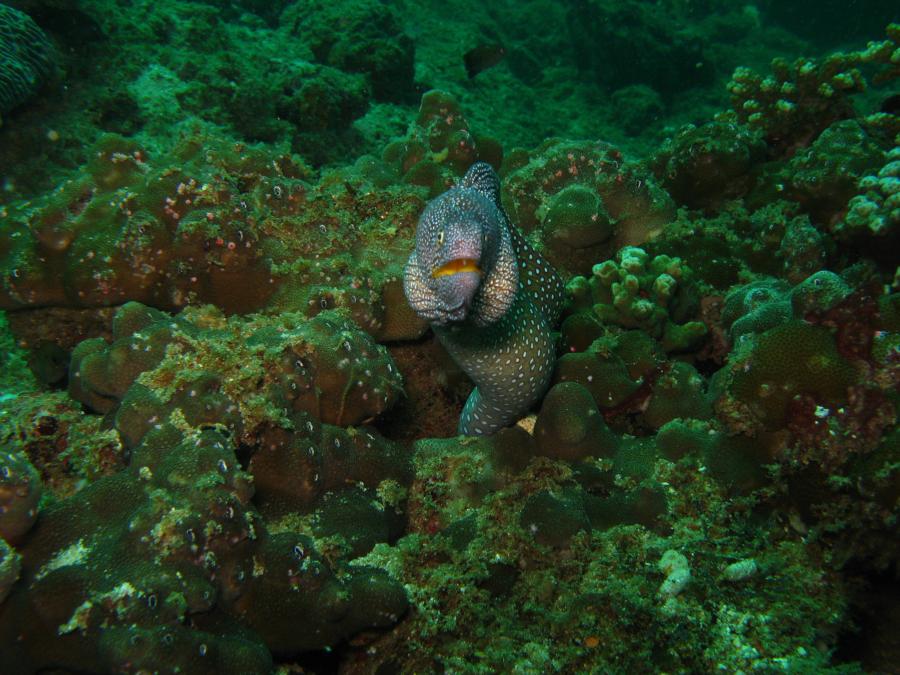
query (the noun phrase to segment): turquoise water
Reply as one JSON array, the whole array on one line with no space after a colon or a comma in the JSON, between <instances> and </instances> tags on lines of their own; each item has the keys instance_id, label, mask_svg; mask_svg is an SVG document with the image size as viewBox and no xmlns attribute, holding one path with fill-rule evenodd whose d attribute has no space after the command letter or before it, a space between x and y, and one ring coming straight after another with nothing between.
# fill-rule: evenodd
<instances>
[{"instance_id":1,"label":"turquoise water","mask_svg":"<svg viewBox=\"0 0 900 675\"><path fill-rule=\"evenodd\" d=\"M900 215L900 12L888 1L727 3L723 0L512 2L111 2L107 0L25 0L0 3L0 673L515 673L897 672L900 318L898 279Z\"/></svg>"}]
</instances>

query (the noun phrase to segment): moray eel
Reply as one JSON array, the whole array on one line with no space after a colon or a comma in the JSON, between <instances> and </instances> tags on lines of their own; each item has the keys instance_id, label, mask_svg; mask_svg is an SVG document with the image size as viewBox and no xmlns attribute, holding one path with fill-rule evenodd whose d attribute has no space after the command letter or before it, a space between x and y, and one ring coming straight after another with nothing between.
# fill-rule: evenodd
<instances>
[{"instance_id":1,"label":"moray eel","mask_svg":"<svg viewBox=\"0 0 900 675\"><path fill-rule=\"evenodd\" d=\"M406 265L404 276L404 293L415 312L430 323L439 340L476 386L464 406L457 432L466 435L490 434L520 418L546 391L555 362L555 350L551 330L560 315L565 287L555 270L535 252L518 229L510 223L500 203L499 177L489 165L479 161L470 168L460 183L428 203L418 223L415 248Z\"/></svg>"}]
</instances>

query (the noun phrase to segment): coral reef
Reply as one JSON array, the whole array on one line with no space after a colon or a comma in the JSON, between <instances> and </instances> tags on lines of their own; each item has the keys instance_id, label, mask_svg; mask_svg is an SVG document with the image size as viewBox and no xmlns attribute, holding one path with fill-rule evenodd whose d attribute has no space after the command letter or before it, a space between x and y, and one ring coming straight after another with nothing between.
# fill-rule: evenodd
<instances>
[{"instance_id":1,"label":"coral reef","mask_svg":"<svg viewBox=\"0 0 900 675\"><path fill-rule=\"evenodd\" d=\"M450 94L441 90L430 90L422 96L417 115L403 138L389 143L382 152L381 159L388 167L379 167L382 172L386 169L402 182L427 188L431 198L448 189L476 161L484 161L499 169L502 159L502 148L496 140L474 133L458 101Z\"/></svg>"},{"instance_id":2,"label":"coral reef","mask_svg":"<svg viewBox=\"0 0 900 675\"><path fill-rule=\"evenodd\" d=\"M404 612L406 601L401 589L377 572L357 567L338 576L305 536L289 533L269 534L251 503L252 479L240 469L230 439L217 430L180 431L169 423L149 433L133 451L128 470L95 481L76 497L47 508L28 544L22 547L25 592L13 593L0 608L0 630L6 645L10 635L19 635L19 647L4 649L2 663L8 672L64 665L69 668L103 671L123 669L127 664L158 667L161 649L165 649L167 667L191 669L191 663L205 664L202 672L262 672L271 666L269 651L288 653L329 645L364 627L390 624ZM293 617L310 617L300 631ZM292 617L282 624L277 617Z\"/></svg>"},{"instance_id":3,"label":"coral reef","mask_svg":"<svg viewBox=\"0 0 900 675\"><path fill-rule=\"evenodd\" d=\"M212 308L189 310L175 318L133 302L116 312L110 344L98 338L84 341L73 351L70 393L93 410L108 413L121 442L122 463L113 474L96 476L74 495L43 508L37 529L21 547L23 584L3 605L0 632L28 636L20 648L4 654L4 669L53 665L92 670L116 670L128 663L158 663L158 649L171 644L172 668L205 662L210 672L262 672L272 663L270 653L291 654L330 646L365 628L392 624L406 609L404 590L379 571L361 567L337 570L337 559L362 555L376 543L396 539L402 521L403 487L411 479L405 452L372 430L331 426L360 422L388 408L401 383L387 353L339 312L323 312L309 322L298 316L229 320ZM17 543L35 520L41 482L24 456L6 456L2 536ZM305 526L293 521L269 531L264 522L307 514ZM300 632L293 619L282 625L276 617L294 617L298 612L311 618ZM256 448L244 472L236 454L239 448ZM312 535L328 545L328 558L319 553ZM65 596L46 604L61 586L69 588ZM115 569L96 577L91 569ZM231 331L232 345L221 341ZM38 626L54 624L49 633Z\"/></svg>"},{"instance_id":4,"label":"coral reef","mask_svg":"<svg viewBox=\"0 0 900 675\"><path fill-rule=\"evenodd\" d=\"M41 28L25 13L4 4L0 4L0 116L21 105L38 90L55 68L55 55L54 48Z\"/></svg>"},{"instance_id":5,"label":"coral reef","mask_svg":"<svg viewBox=\"0 0 900 675\"><path fill-rule=\"evenodd\" d=\"M421 199L412 191L391 196L371 193L361 199L350 181L334 187L307 185L308 169L292 155L269 156L260 148L250 148L197 133L157 165L135 142L113 135L100 141L87 172L37 203L30 203L8 215L12 223L0 233L3 277L0 305L7 308L38 307L99 307L138 301L169 310L209 301L229 312L246 312L271 307L300 310L310 315L331 307L347 307L368 331L396 337L421 334L423 325L408 311L399 288L399 277ZM344 203L348 210L335 209L334 199ZM366 261L356 260L363 251Z\"/></svg>"},{"instance_id":6,"label":"coral reef","mask_svg":"<svg viewBox=\"0 0 900 675\"><path fill-rule=\"evenodd\" d=\"M666 141L652 160L651 166L657 178L678 203L691 208L702 208L718 204L723 200L733 199L744 195L754 185L751 170L760 160L764 154L764 147L759 138L746 127L727 122L711 122L699 127L687 126Z\"/></svg>"},{"instance_id":7,"label":"coral reef","mask_svg":"<svg viewBox=\"0 0 900 675\"><path fill-rule=\"evenodd\" d=\"M711 533L736 526L725 522L751 517L730 512L715 479L702 473L685 472L650 449L630 445L615 469L606 459L569 465L538 459L527 470L506 478L499 457L508 438L474 439L463 448L446 441L421 441L416 449L417 478L410 501L423 517L410 525L414 532L392 547L377 546L364 560L384 564L411 581L412 602L419 611L373 646L355 672L393 663L419 670L449 667L492 669L512 664L523 670L546 668L612 670L647 666L704 670L771 666L784 660L814 668L821 663L815 640L832 641L847 610L833 576L808 558L812 551L771 529L758 540L718 538ZM764 572L737 580L728 566L750 559ZM670 565L658 571L659 559L689 561L690 580ZM825 605L832 611L830 623L806 623ZM669 648L657 651L645 639L649 634ZM460 621L468 627L464 637L452 628ZM705 494L703 507L688 495ZM653 476L666 481L667 489L654 485Z\"/></svg>"},{"instance_id":8,"label":"coral reef","mask_svg":"<svg viewBox=\"0 0 900 675\"><path fill-rule=\"evenodd\" d=\"M304 412L324 422L341 425L356 424L376 416L391 406L402 388L401 376L383 347L375 344L345 314L329 309L308 321L301 316L284 313L272 318L227 319L213 308L189 310L175 318L137 303L127 303L116 313L111 345L99 338L83 341L73 352L68 386L71 396L98 413L114 412L126 427L119 430L127 436L135 434L134 418L175 400L190 424L262 417L268 412ZM233 424L227 424L235 434L242 431Z\"/></svg>"},{"instance_id":9,"label":"coral reef","mask_svg":"<svg viewBox=\"0 0 900 675\"><path fill-rule=\"evenodd\" d=\"M610 256L623 245L639 245L659 234L674 214L674 204L652 175L636 163L627 161L619 150L603 142L575 142L552 138L533 150L510 153L504 160L503 202L511 220L528 233L532 233L538 249L559 269L568 273L586 273L596 261Z\"/></svg>"},{"instance_id":10,"label":"coral reef","mask_svg":"<svg viewBox=\"0 0 900 675\"><path fill-rule=\"evenodd\" d=\"M900 27L863 46L882 7L848 24L840 52L828 54L837 35L824 30L813 43L788 30L812 4L578 0L569 3L379 2L83 2L17 1L57 46L64 81L39 68L24 104L0 114L0 431L0 672L293 672L891 672L896 668L900 497L900 278L897 271L900 104L896 96ZM473 386L405 300L402 279L425 204L454 186L479 161L500 174L503 211L568 284L560 323L540 335L551 379L546 393L492 435L456 437L456 424ZM861 9L827 1L809 25ZM496 49L491 68L467 68L466 53ZM3 57L22 42L0 42L0 91L6 83ZM539 284L519 270L519 285L534 291Z\"/></svg>"},{"instance_id":11,"label":"coral reef","mask_svg":"<svg viewBox=\"0 0 900 675\"><path fill-rule=\"evenodd\" d=\"M728 371L727 393L719 404L728 409L734 427L754 429L760 426L770 429L780 429L786 425L791 415L790 407L797 401L803 401L815 410L821 409L825 411L839 407L848 401L848 389L858 378L850 363L841 357L828 330L797 321L789 321L765 332L747 349L745 358L736 358Z\"/></svg>"},{"instance_id":12,"label":"coral reef","mask_svg":"<svg viewBox=\"0 0 900 675\"><path fill-rule=\"evenodd\" d=\"M846 209L848 200L856 193L857 182L866 174L883 163L883 152L855 120L845 120L831 125L820 134L810 146L800 151L786 164L778 178L785 182L787 198L798 203L805 212L809 213L812 221L828 226L834 223Z\"/></svg>"},{"instance_id":13,"label":"coral reef","mask_svg":"<svg viewBox=\"0 0 900 675\"><path fill-rule=\"evenodd\" d=\"M732 97L732 105L738 119L764 135L769 146L781 154L789 154L797 148L806 146L834 122L854 116L850 95L864 90L865 83L856 67L858 60L838 53L821 64L809 59L799 59L792 64L783 59L772 61L772 75L764 78L744 67L736 70L728 87Z\"/></svg>"},{"instance_id":14,"label":"coral reef","mask_svg":"<svg viewBox=\"0 0 900 675\"><path fill-rule=\"evenodd\" d=\"M544 398L534 430L538 454L567 461L578 461L586 458L610 455L618 443L614 435L608 430L590 391L576 382L561 382L552 388Z\"/></svg>"},{"instance_id":15,"label":"coral reef","mask_svg":"<svg viewBox=\"0 0 900 675\"><path fill-rule=\"evenodd\" d=\"M411 38L405 35L396 10L371 0L349 4L339 4L324 2L293 4L280 16L280 22L307 45L318 61L346 72L365 74L376 100L407 100L413 91L414 47Z\"/></svg>"},{"instance_id":16,"label":"coral reef","mask_svg":"<svg viewBox=\"0 0 900 675\"><path fill-rule=\"evenodd\" d=\"M900 41L900 24L888 24L886 40L872 43L864 50L833 53L821 60L801 58L792 63L782 57L771 61L771 76L762 77L747 67L736 68L728 87L737 119L763 134L773 155L787 156L815 141L823 131L836 122L857 116L851 96L867 90L868 82L860 70L863 65L880 66L872 79L877 85L898 77L895 55Z\"/></svg>"},{"instance_id":17,"label":"coral reef","mask_svg":"<svg viewBox=\"0 0 900 675\"><path fill-rule=\"evenodd\" d=\"M638 328L660 341L665 351L687 351L696 345L706 335L706 328L702 322L685 320L697 310L697 300L691 285L691 271L680 259L662 255L651 257L641 248L629 246L621 249L614 260L608 260L594 266L591 278L575 277L571 279L567 289L572 299L572 308L590 310L602 324L631 329Z\"/></svg>"},{"instance_id":18,"label":"coral reef","mask_svg":"<svg viewBox=\"0 0 900 675\"><path fill-rule=\"evenodd\" d=\"M0 457L0 537L10 543L16 543L25 535L35 522L38 514L38 506L41 496L42 487L38 472L23 454L12 452L4 452Z\"/></svg>"},{"instance_id":19,"label":"coral reef","mask_svg":"<svg viewBox=\"0 0 900 675\"><path fill-rule=\"evenodd\" d=\"M889 236L896 237L900 227L900 169L900 138L897 144L888 152L885 164L875 173L864 176L857 182L860 193L850 199L845 217L835 227L836 234L839 238L872 237L881 238Z\"/></svg>"},{"instance_id":20,"label":"coral reef","mask_svg":"<svg viewBox=\"0 0 900 675\"><path fill-rule=\"evenodd\" d=\"M747 333L759 334L793 318L805 319L813 315L822 315L833 309L851 294L851 287L842 277L830 271L820 271L810 276L792 288L779 279L763 278L737 288L725 297L721 315L721 325L729 330L732 341L737 341Z\"/></svg>"}]
</instances>

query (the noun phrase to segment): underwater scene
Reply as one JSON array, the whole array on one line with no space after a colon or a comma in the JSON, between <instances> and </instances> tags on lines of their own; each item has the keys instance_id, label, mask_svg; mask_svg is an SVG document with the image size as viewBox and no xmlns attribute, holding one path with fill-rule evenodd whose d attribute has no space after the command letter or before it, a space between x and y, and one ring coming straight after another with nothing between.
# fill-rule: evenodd
<instances>
[{"instance_id":1,"label":"underwater scene","mask_svg":"<svg viewBox=\"0 0 900 675\"><path fill-rule=\"evenodd\" d=\"M0 0L0 675L189 674L900 673L900 4L886 0Z\"/></svg>"}]
</instances>

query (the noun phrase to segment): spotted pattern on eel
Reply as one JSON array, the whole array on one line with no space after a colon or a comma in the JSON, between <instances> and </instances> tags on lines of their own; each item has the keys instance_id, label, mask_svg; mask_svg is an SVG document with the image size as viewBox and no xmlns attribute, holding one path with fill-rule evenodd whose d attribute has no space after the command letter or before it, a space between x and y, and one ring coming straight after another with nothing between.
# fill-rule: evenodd
<instances>
[{"instance_id":1,"label":"spotted pattern on eel","mask_svg":"<svg viewBox=\"0 0 900 675\"><path fill-rule=\"evenodd\" d=\"M471 167L460 183L428 203L418 223L415 246L405 268L404 291L413 310L430 323L439 340L476 386L464 406L457 432L466 435L487 435L517 420L541 398L548 386L556 359L551 330L561 311L565 289L559 275L531 246L517 228L510 223L500 203L500 179L489 165L480 161Z\"/></svg>"}]
</instances>

